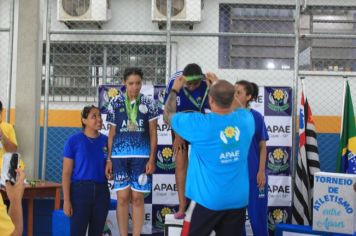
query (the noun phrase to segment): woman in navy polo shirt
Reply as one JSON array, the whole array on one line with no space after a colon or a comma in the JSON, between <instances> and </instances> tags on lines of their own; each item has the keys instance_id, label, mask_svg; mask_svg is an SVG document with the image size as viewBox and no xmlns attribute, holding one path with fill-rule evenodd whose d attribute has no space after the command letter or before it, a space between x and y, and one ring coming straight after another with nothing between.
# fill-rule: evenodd
<instances>
[{"instance_id":1,"label":"woman in navy polo shirt","mask_svg":"<svg viewBox=\"0 0 356 236\"><path fill-rule=\"evenodd\" d=\"M250 109L255 121L255 132L250 146L248 158L249 176L250 185L249 204L247 208L252 230L254 235L263 236L268 236L267 217L267 207L268 193L267 195L268 184L267 173L265 172L266 166L266 159L267 155L266 142L269 138L263 116L257 111L253 109ZM255 83L244 80L240 80L235 83L235 100L233 106L236 108L245 108L250 106L250 102L256 100L258 96L258 87ZM242 235L246 235L245 230Z\"/></svg>"},{"instance_id":2,"label":"woman in navy polo shirt","mask_svg":"<svg viewBox=\"0 0 356 236\"><path fill-rule=\"evenodd\" d=\"M70 136L65 145L64 151L62 179L64 200L63 206L65 215L71 217L71 235L80 236L85 236L88 226L88 236L94 236L102 235L109 208L110 200L110 195L107 182L105 175L105 167L108 137L99 133L102 126L102 120L100 112L98 108L94 106L86 106L83 110L81 116L83 131Z\"/></svg>"}]
</instances>

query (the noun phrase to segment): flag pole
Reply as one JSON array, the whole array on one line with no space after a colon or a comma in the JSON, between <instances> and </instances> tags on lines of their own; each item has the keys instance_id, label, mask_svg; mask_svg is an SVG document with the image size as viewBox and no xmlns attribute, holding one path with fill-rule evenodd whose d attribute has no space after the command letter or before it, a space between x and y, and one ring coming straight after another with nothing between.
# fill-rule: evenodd
<instances>
[{"instance_id":1,"label":"flag pole","mask_svg":"<svg viewBox=\"0 0 356 236\"><path fill-rule=\"evenodd\" d=\"M305 78L304 76L299 78L301 78L301 83L303 99L304 113L304 132L307 132L308 114L307 116L308 111L305 108L305 106L307 98L305 88ZM307 198L308 196L308 207L309 217L311 217L312 213L311 207L312 203L311 200L312 198L311 194L309 190L311 189L311 185L308 178L307 184L308 193ZM307 163L307 156L305 156L305 163ZM305 141L307 145L307 138ZM306 167L308 167L308 164L306 164ZM309 173L309 170L306 171ZM298 118L301 119L301 117ZM311 220L311 219L312 218L308 219ZM306 151L307 153L307 150Z\"/></svg>"},{"instance_id":2,"label":"flag pole","mask_svg":"<svg viewBox=\"0 0 356 236\"><path fill-rule=\"evenodd\" d=\"M343 76L344 80L344 87L343 98L342 111L341 116L340 131L340 138L341 136L343 131L343 127L344 113L346 98L346 90L348 79L348 77L347 76Z\"/></svg>"},{"instance_id":3,"label":"flag pole","mask_svg":"<svg viewBox=\"0 0 356 236\"><path fill-rule=\"evenodd\" d=\"M292 177L293 181L295 180L296 170L297 161L296 160L297 158L295 157L293 158L291 158L291 165L293 169L292 170ZM302 76L298 78L301 80L301 87L303 94L304 92L304 82L303 82L305 78L306 77ZM297 99L296 107L297 113L296 111L296 116L300 115L299 114L299 101L301 101ZM296 131L294 137L298 136L299 138L299 132L301 131L298 131L298 133ZM295 95L298 99L299 89L297 89L298 93L298 94ZM297 125L298 126L298 130L299 130L299 121ZM299 147L296 148L299 149ZM296 137L295 139L297 139ZM300 120L300 117L299 118Z\"/></svg>"},{"instance_id":4,"label":"flag pole","mask_svg":"<svg viewBox=\"0 0 356 236\"><path fill-rule=\"evenodd\" d=\"M302 87L303 98L304 108L304 123L305 131L303 132L307 132L308 128L307 129L308 124L309 114L308 107L306 110L307 94L305 88L305 80L304 82L305 77L303 77L302 81L301 79ZM310 190L311 190L312 183L311 183L308 178L307 184L308 194L307 193L308 201L308 205L309 219L312 223L312 216L313 212L312 208L313 200L312 202L313 194ZM308 162L308 154L306 155L307 171L309 177L310 172ZM308 143L307 138L307 134L306 137L306 146ZM306 147L306 153L308 153L308 151Z\"/></svg>"}]
</instances>

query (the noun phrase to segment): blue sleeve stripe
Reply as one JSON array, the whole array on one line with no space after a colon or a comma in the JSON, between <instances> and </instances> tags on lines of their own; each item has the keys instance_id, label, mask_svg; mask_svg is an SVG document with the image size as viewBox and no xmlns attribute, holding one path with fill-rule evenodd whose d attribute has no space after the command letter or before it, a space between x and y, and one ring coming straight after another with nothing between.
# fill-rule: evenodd
<instances>
[{"instance_id":1,"label":"blue sleeve stripe","mask_svg":"<svg viewBox=\"0 0 356 236\"><path fill-rule=\"evenodd\" d=\"M171 81L175 80L175 79L183 74L183 71L178 71L172 75L169 80L168 84L172 83L171 82Z\"/></svg>"}]
</instances>

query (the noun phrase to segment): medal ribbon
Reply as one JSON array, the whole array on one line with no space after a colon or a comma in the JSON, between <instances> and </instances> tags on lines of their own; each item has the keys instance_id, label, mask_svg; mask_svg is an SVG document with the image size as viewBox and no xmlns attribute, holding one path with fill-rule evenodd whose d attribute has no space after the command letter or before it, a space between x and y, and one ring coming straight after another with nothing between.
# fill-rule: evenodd
<instances>
[{"instance_id":1,"label":"medal ribbon","mask_svg":"<svg viewBox=\"0 0 356 236\"><path fill-rule=\"evenodd\" d=\"M131 104L130 100L127 95L127 91L125 94L125 102L126 112L129 119L132 124L136 124L136 120L138 112L138 107L140 96L140 95L137 97L135 102L133 106Z\"/></svg>"},{"instance_id":2,"label":"medal ribbon","mask_svg":"<svg viewBox=\"0 0 356 236\"><path fill-rule=\"evenodd\" d=\"M184 93L186 97L190 100L193 105L201 111L202 108L205 102L206 98L208 94L208 90L210 89L206 88L203 98L200 104L200 106L194 97L188 92L186 88L183 88Z\"/></svg>"}]
</instances>

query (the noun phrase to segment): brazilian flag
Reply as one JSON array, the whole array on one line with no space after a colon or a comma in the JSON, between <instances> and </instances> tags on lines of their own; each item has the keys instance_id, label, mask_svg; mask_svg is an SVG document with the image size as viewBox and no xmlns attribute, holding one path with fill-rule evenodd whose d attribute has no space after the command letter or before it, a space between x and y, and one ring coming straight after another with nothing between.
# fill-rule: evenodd
<instances>
[{"instance_id":1,"label":"brazilian flag","mask_svg":"<svg viewBox=\"0 0 356 236\"><path fill-rule=\"evenodd\" d=\"M346 85L344 102L344 106L342 122L342 130L340 138L339 145L337 160L337 167L336 171L342 173L356 173L356 130L354 113L352 100L349 85L347 80Z\"/></svg>"}]
</instances>

